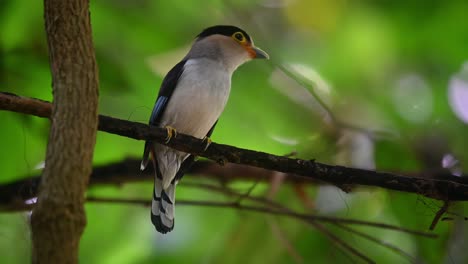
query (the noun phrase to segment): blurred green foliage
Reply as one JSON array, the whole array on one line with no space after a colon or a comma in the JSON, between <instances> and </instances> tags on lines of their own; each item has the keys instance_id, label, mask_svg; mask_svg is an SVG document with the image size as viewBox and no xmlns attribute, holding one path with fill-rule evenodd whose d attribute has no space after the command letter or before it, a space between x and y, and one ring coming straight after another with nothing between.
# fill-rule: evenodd
<instances>
[{"instance_id":1,"label":"blurred green foliage","mask_svg":"<svg viewBox=\"0 0 468 264\"><path fill-rule=\"evenodd\" d=\"M368 1L322 0L206 1L202 3L194 1L102 0L91 2L93 35L100 72L100 113L140 122L147 121L164 74L183 56L193 39L203 28L216 24L233 24L242 27L254 37L256 45L269 52L273 62L253 61L241 67L234 75L230 100L213 136L213 141L282 155L296 150L299 157L352 166L404 172L420 172L440 168L443 157L452 156L459 162L447 168L454 172L467 171L468 153L467 125L463 122L449 96L449 82L468 60L467 1ZM88 223L80 248L80 263L288 263L302 260L306 263L353 263L348 255L319 231L295 220L230 210L182 206L177 207L177 226L171 234L163 236L155 232L150 222L148 209L132 206L100 204L86 204ZM0 90L48 100L52 99L46 40L43 24L43 7L41 1L6 0L0 11ZM357 189L352 195L311 186L307 188L309 198L316 201L318 213L390 223L409 228L427 229L441 204L418 196L373 189ZM36 166L44 160L49 124L47 120L2 111L0 135L1 182L8 182L37 172ZM407 251L425 263L467 263L466 241L467 233L462 217L455 216L455 222L440 222L435 232L441 236L436 240L424 239L387 230L368 228L359 229ZM27 214L4 214L0 215L0 255L3 263L29 263L30 243ZM94 157L95 165L141 155L143 143L99 132ZM404 259L391 251L337 228L330 227L334 233L379 263L402 263ZM304 87L288 79L275 67L275 63L291 65L298 76L311 84L337 120L372 132L364 133L337 125ZM110 197L137 197L150 199L152 186L148 184L127 184L121 187L94 187L90 194ZM178 199L228 200L228 198L184 186L183 181L178 188ZM285 184L276 195L275 199L301 211L305 209L293 189ZM233 188L245 192L252 184L236 183ZM467 206L460 204L451 209L462 216ZM278 238L273 229L279 225L287 238ZM258 186L253 193L262 196L269 186ZM295 258L288 245L300 256ZM335 210L326 208L337 203Z\"/></svg>"}]
</instances>

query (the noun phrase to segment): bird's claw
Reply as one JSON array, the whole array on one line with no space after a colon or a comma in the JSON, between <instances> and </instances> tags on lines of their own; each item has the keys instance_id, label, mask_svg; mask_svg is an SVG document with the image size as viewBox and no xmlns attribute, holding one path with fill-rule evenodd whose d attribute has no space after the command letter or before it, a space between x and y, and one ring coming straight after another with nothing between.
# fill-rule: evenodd
<instances>
[{"instance_id":1,"label":"bird's claw","mask_svg":"<svg viewBox=\"0 0 468 264\"><path fill-rule=\"evenodd\" d=\"M177 130L174 128L170 126L165 126L165 128L167 132L167 136L165 140L166 140L165 142L166 144L170 142L170 141L173 137L176 138L177 136Z\"/></svg>"},{"instance_id":2,"label":"bird's claw","mask_svg":"<svg viewBox=\"0 0 468 264\"><path fill-rule=\"evenodd\" d=\"M209 137L204 137L203 139L203 143L207 142L206 143L206 145L204 147L204 151L206 151L210 145L211 145L212 141Z\"/></svg>"}]
</instances>

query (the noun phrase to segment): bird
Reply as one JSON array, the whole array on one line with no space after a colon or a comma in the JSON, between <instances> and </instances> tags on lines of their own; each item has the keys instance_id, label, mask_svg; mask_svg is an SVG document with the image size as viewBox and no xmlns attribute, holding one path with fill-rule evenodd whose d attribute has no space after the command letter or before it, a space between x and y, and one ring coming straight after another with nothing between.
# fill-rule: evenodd
<instances>
[{"instance_id":1,"label":"bird","mask_svg":"<svg viewBox=\"0 0 468 264\"><path fill-rule=\"evenodd\" d=\"M210 137L227 102L230 92L232 75L239 66L253 59L269 59L269 54L254 45L254 41L247 32L236 26L228 25L217 25L206 28L196 36L189 51L184 58L169 71L163 80L153 109L149 121L149 125L167 129L166 143L179 133L187 134L206 141L206 148L211 142ZM186 171L195 161L194 155L172 149L164 145L146 140L140 169L143 171L151 160L155 172L153 194L151 205L151 220L157 231L163 234L173 231L175 220L175 190L176 186Z\"/></svg>"}]
</instances>

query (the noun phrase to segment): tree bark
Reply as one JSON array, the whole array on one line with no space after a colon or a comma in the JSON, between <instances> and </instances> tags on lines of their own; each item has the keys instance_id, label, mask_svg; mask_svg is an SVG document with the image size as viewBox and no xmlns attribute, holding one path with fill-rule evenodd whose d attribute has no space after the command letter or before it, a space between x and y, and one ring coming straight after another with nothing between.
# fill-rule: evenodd
<instances>
[{"instance_id":1,"label":"tree bark","mask_svg":"<svg viewBox=\"0 0 468 264\"><path fill-rule=\"evenodd\" d=\"M47 149L46 162L39 194L37 206L33 212L31 221L33 248L33 263L78 263L78 254L79 242L86 223L84 208L84 196L92 169L92 158L96 138L98 119L97 107L98 103L98 77L97 68L92 40L88 0L44 0L45 23L53 85L54 100L51 118L52 122Z\"/></svg>"}]
</instances>

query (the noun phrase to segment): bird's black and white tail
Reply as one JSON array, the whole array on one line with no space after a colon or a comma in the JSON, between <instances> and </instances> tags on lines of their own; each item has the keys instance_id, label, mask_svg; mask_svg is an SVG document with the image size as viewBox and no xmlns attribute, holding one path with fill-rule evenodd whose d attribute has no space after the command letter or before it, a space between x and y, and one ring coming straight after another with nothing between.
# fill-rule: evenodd
<instances>
[{"instance_id":1,"label":"bird's black and white tail","mask_svg":"<svg viewBox=\"0 0 468 264\"><path fill-rule=\"evenodd\" d=\"M174 223L175 219L174 217L175 209L175 193L176 181L172 182L165 190L163 187L162 178L157 177L161 175L157 175L154 186L152 203L151 208L151 220L157 231L164 234L171 231L174 227Z\"/></svg>"},{"instance_id":2,"label":"bird's black and white tail","mask_svg":"<svg viewBox=\"0 0 468 264\"><path fill-rule=\"evenodd\" d=\"M159 150L163 154L158 156L159 161L156 155L152 145L147 143L145 146L145 151L141 165L141 170L144 170L149 162L149 155L151 158L155 173L155 177L151 209L151 220L157 231L164 234L173 231L175 219L175 189L178 182L183 176L184 172L194 163L195 157L192 155L185 154L175 151L173 151L166 147L161 146Z\"/></svg>"},{"instance_id":3,"label":"bird's black and white tail","mask_svg":"<svg viewBox=\"0 0 468 264\"><path fill-rule=\"evenodd\" d=\"M155 173L155 176L153 192L151 208L151 220L157 231L164 234L169 232L173 230L174 226L175 200L175 188L177 183L176 179L170 182L170 183L165 189L163 183L163 177L154 152L151 145L147 143L145 146L145 151L141 165L142 172L147 166L149 159L149 154L151 154L151 160L152 160Z\"/></svg>"}]
</instances>

